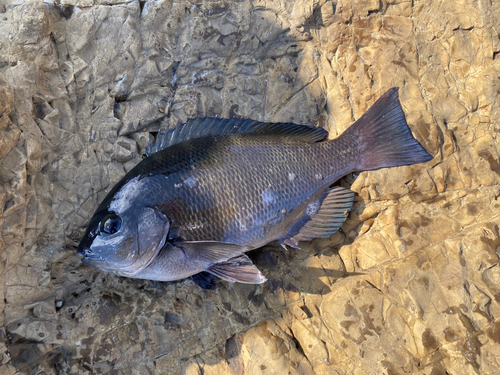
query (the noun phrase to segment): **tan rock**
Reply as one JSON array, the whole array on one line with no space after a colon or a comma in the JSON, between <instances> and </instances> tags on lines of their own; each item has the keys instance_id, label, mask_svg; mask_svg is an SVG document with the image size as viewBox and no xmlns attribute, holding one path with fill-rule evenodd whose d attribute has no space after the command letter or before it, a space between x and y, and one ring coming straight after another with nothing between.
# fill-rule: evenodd
<instances>
[{"instance_id":1,"label":"tan rock","mask_svg":"<svg viewBox=\"0 0 500 375\"><path fill-rule=\"evenodd\" d=\"M261 374L498 373L500 298L499 240L500 174L498 136L500 111L499 8L493 3L388 0L324 1L144 1L105 0L7 1L0 9L0 337L0 373L82 373ZM269 281L261 287L221 282L215 291L204 291L189 281L160 283L116 277L83 265L74 250L91 215L110 188L141 159L151 133L197 116L247 117L265 121L287 121L324 126L333 139L360 117L384 91L396 85L411 131L435 158L427 164L365 172L342 179L340 183L356 192L354 206L340 233L287 252L272 245L251 255Z\"/></svg>"}]
</instances>

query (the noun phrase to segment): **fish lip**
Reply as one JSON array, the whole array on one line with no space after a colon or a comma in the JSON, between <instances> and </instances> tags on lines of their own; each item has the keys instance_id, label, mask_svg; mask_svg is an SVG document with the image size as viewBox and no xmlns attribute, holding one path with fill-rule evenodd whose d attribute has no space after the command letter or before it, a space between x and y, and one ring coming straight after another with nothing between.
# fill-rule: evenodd
<instances>
[{"instance_id":1,"label":"fish lip","mask_svg":"<svg viewBox=\"0 0 500 375\"><path fill-rule=\"evenodd\" d=\"M91 256L95 253L89 247L84 245L81 243L80 243L77 249L77 254L80 255L87 256Z\"/></svg>"},{"instance_id":2,"label":"fish lip","mask_svg":"<svg viewBox=\"0 0 500 375\"><path fill-rule=\"evenodd\" d=\"M121 269L121 267L108 262L103 258L101 257L83 256L81 260L81 262L88 266L90 266L106 272L120 273Z\"/></svg>"},{"instance_id":3,"label":"fish lip","mask_svg":"<svg viewBox=\"0 0 500 375\"><path fill-rule=\"evenodd\" d=\"M83 256L81 260L83 262L87 264L89 263L87 262L104 261L103 257L97 256L89 249L84 249L82 252L78 251L78 254Z\"/></svg>"},{"instance_id":4,"label":"fish lip","mask_svg":"<svg viewBox=\"0 0 500 375\"><path fill-rule=\"evenodd\" d=\"M92 266L97 267L97 264L101 263L105 260L102 257L96 256L94 252L93 252L90 248L83 246L78 248L77 252L78 254L83 256L81 260L84 264Z\"/></svg>"},{"instance_id":5,"label":"fish lip","mask_svg":"<svg viewBox=\"0 0 500 375\"><path fill-rule=\"evenodd\" d=\"M84 247L80 245L81 246L78 246L77 250L77 254L80 255L85 255L86 249L88 249Z\"/></svg>"},{"instance_id":6,"label":"fish lip","mask_svg":"<svg viewBox=\"0 0 500 375\"><path fill-rule=\"evenodd\" d=\"M83 264L96 268L101 269L103 264L105 264L105 261L101 258L96 258L98 257L92 258L93 257L84 256L81 260Z\"/></svg>"},{"instance_id":7,"label":"fish lip","mask_svg":"<svg viewBox=\"0 0 500 375\"><path fill-rule=\"evenodd\" d=\"M95 268L109 272L115 273L121 276L132 277L143 269L150 265L156 257L159 251L152 254L142 266L137 270L130 271L129 268L133 268L137 264L138 260L135 261L127 266L113 264L108 262L105 258L95 255L91 249L87 248L82 248L80 255L84 255L81 259L82 263Z\"/></svg>"}]
</instances>

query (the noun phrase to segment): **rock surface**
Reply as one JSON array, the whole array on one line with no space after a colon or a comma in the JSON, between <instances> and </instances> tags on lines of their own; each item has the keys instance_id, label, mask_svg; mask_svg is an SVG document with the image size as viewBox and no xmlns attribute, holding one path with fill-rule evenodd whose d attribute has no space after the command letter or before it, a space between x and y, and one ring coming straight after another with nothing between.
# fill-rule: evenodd
<instances>
[{"instance_id":1,"label":"rock surface","mask_svg":"<svg viewBox=\"0 0 500 375\"><path fill-rule=\"evenodd\" d=\"M9 374L431 374L494 374L500 366L500 165L499 161L500 111L500 7L494 2L465 0L457 2L386 0L293 1L125 0L5 0L0 10L0 374ZM355 180L349 175L341 183L357 192L354 207L341 232L287 253L273 245L251 255L270 281L260 287L221 282L215 291L203 291L189 280L161 283L121 278L83 265L74 250L94 209L112 185L142 159L150 133L196 116L246 117L260 120L318 124L337 136L365 112L383 92L394 86L400 87L400 98L413 133L435 158L426 164L361 173Z\"/></svg>"}]
</instances>

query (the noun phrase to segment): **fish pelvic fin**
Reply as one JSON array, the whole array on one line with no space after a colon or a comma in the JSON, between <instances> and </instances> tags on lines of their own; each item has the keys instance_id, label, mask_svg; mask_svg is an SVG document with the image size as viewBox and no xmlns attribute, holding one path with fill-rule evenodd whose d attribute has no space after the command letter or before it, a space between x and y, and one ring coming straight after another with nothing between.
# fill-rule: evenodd
<instances>
[{"instance_id":1,"label":"fish pelvic fin","mask_svg":"<svg viewBox=\"0 0 500 375\"><path fill-rule=\"evenodd\" d=\"M245 254L241 254L224 262L217 263L205 271L227 281L244 283L249 284L260 284L265 282L268 280Z\"/></svg>"},{"instance_id":2,"label":"fish pelvic fin","mask_svg":"<svg viewBox=\"0 0 500 375\"><path fill-rule=\"evenodd\" d=\"M398 88L392 88L379 98L373 106L359 119L337 139L341 139L358 148L357 152L359 159L353 170L372 170L387 167L393 167L427 162L433 158L413 136L406 121L404 113L398 98Z\"/></svg>"}]
</instances>

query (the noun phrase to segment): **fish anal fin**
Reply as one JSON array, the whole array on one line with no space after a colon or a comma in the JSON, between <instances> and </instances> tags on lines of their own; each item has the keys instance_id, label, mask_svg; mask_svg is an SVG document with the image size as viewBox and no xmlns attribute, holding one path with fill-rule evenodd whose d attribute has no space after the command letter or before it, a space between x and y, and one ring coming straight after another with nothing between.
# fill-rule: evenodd
<instances>
[{"instance_id":1,"label":"fish anal fin","mask_svg":"<svg viewBox=\"0 0 500 375\"><path fill-rule=\"evenodd\" d=\"M260 284L265 282L268 280L245 254L241 254L224 262L216 263L206 271L224 280L232 282L238 282L248 284Z\"/></svg>"},{"instance_id":2,"label":"fish anal fin","mask_svg":"<svg viewBox=\"0 0 500 375\"><path fill-rule=\"evenodd\" d=\"M306 222L300 229L298 233L294 235L291 240L296 243L300 241L308 241L314 238L326 238L338 231L347 217L352 206L354 194L352 191L341 187L334 187L325 191L325 195L318 212L306 221L303 216L300 220Z\"/></svg>"}]
</instances>

